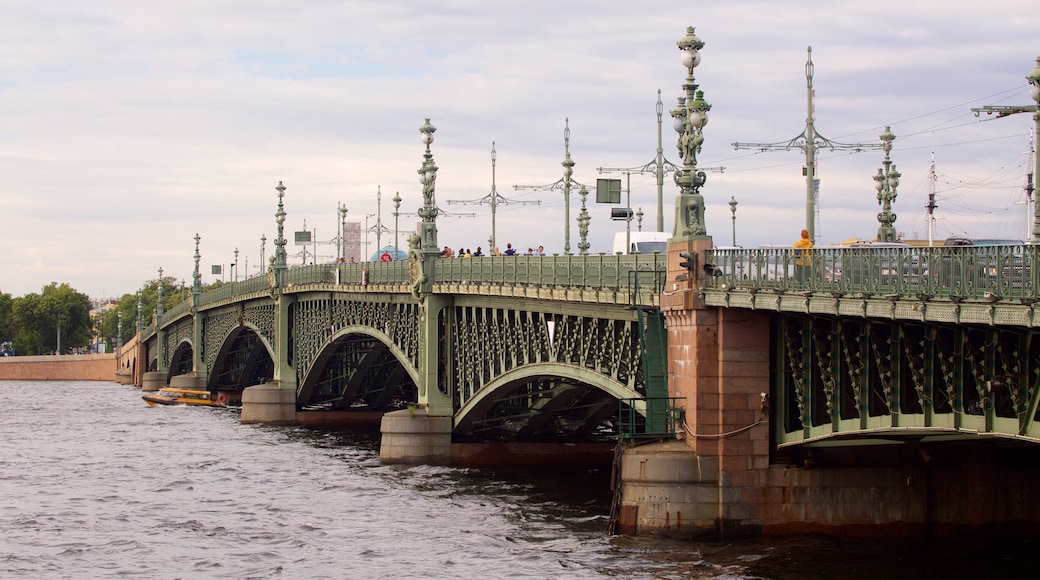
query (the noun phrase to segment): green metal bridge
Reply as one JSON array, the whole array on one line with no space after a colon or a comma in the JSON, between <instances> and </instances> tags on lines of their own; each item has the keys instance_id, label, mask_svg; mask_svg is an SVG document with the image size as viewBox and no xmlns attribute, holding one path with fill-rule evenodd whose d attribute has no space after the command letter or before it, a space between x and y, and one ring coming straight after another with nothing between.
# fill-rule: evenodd
<instances>
[{"instance_id":1,"label":"green metal bridge","mask_svg":"<svg viewBox=\"0 0 1040 580\"><path fill-rule=\"evenodd\" d=\"M165 372L168 381L186 372L202 375L209 390L233 394L272 379L278 366L276 298L287 301L287 365L299 410L344 410L381 412L441 400L450 408L457 440L590 440L622 432L623 437L667 436L681 430L681 403L668 398L665 321L659 302L670 286L665 255L446 258L432 259L427 284L442 305L425 331L422 322L428 307L414 295L415 262L322 265L285 269L280 292L273 291L271 275L228 284L168 311L141 333L149 370ZM800 277L791 249L711 250L704 256L704 284L696 289L706 307L749 310L771 319L771 422L778 447L873 444L886 442L970 439L993 436L1040 443L1040 340L1036 340L1038 288L1037 246L937 248L884 247L820 248ZM423 371L424 351L437 363Z\"/></svg>"},{"instance_id":2,"label":"green metal bridge","mask_svg":"<svg viewBox=\"0 0 1040 580\"><path fill-rule=\"evenodd\" d=\"M459 441L584 441L615 437L619 421L628 420L630 432L657 434L674 433L675 422L667 423L667 402L664 325L658 305L665 277L664 255L434 258L425 266L429 292L421 301L414 293L418 261L320 265L285 269L277 284L272 274L227 284L167 311L141 333L148 370L165 374L167 382L190 372L204 380L207 389L234 399L247 387L279 378L283 384L295 385L297 409L380 413L418 405L435 407L453 416L453 437ZM278 321L278 308L285 308L287 321ZM286 357L277 356L284 339Z\"/></svg>"},{"instance_id":3,"label":"green metal bridge","mask_svg":"<svg viewBox=\"0 0 1040 580\"><path fill-rule=\"evenodd\" d=\"M986 436L1039 443L1038 406L1040 399L1040 342L1036 330L1040 323L1035 304L1040 296L1040 247L1033 245L1004 245L969 247L910 247L893 245L815 249L800 273L793 250L785 248L709 251L706 256L707 281L702 291L707 306L755 310L771 317L772 341L771 366L775 440L780 447L795 445L850 445L898 441L970 440Z\"/></svg>"}]
</instances>

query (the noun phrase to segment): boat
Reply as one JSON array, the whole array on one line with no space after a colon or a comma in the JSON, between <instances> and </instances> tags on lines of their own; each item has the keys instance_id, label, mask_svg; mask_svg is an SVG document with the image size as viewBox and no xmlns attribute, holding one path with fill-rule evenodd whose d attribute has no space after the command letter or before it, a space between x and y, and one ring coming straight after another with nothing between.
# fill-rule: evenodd
<instances>
[{"instance_id":1,"label":"boat","mask_svg":"<svg viewBox=\"0 0 1040 580\"><path fill-rule=\"evenodd\" d=\"M167 387L155 392L143 395L142 399L150 406L161 405L192 405L221 407L227 405L227 397L223 394L217 395L206 390L199 390Z\"/></svg>"}]
</instances>

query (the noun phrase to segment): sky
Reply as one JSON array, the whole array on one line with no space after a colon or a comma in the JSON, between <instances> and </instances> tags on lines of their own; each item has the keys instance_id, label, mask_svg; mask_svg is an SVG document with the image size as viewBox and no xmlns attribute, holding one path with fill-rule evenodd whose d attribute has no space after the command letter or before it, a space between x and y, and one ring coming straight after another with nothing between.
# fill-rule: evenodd
<instances>
[{"instance_id":1,"label":"sky","mask_svg":"<svg viewBox=\"0 0 1040 580\"><path fill-rule=\"evenodd\" d=\"M887 125L896 136L890 158L902 175L894 206L897 230L907 238L928 239L928 193L935 192L934 235L1027 239L1026 175L1030 167L1031 114L975 117L971 107L1031 104L1026 77L1040 54L1040 12L1026 0L829 2L605 0L524 1L408 0L182 0L171 2L4 0L0 26L0 206L0 292L22 297L57 281L95 298L120 298L162 275L191 284L197 233L204 284L212 282L211 265L238 261L241 276L257 274L273 250L278 182L284 183L290 262L303 262L290 232L312 229L320 262L335 259L340 205L368 234L369 250L376 251L376 224L381 223L380 245L405 244L423 201L417 174L424 150L419 129L427 117L437 129L431 149L438 167L439 245L487 251L492 219L490 203L448 203L501 196L495 215L496 243L563 253L565 206L561 189L544 189L561 179L566 127L575 180L594 191L597 178L620 178L645 231L657 230L657 178L637 170L658 157L657 91L663 100L663 157L679 163L669 112L681 95L685 74L676 43L691 25L705 44L695 80L712 106L698 165L710 169L705 187L706 227L716 245L791 244L805 225L806 192L803 150L734 149L733 143L786 143L802 133L807 121L806 48L812 47L816 132L834 143L874 143ZM879 207L873 177L883 163L883 151L840 148L820 151L817 245L877 236ZM588 201L591 252L610 252L614 234L626 229L593 194ZM672 232L677 188L669 172L664 186L664 231ZM570 199L570 247L577 253L580 200L575 190ZM625 175L596 168L632 168L627 187ZM392 198L403 199L395 219Z\"/></svg>"}]
</instances>

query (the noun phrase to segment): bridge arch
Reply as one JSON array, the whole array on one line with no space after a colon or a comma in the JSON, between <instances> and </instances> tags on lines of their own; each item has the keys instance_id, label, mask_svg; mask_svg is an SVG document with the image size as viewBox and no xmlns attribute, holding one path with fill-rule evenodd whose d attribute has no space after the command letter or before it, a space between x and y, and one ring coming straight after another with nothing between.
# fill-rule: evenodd
<instances>
[{"instance_id":1,"label":"bridge arch","mask_svg":"<svg viewBox=\"0 0 1040 580\"><path fill-rule=\"evenodd\" d=\"M175 376L191 373L194 369L194 346L189 339L183 339L177 344L170 361L169 370L167 377L167 384Z\"/></svg>"},{"instance_id":2,"label":"bridge arch","mask_svg":"<svg viewBox=\"0 0 1040 580\"><path fill-rule=\"evenodd\" d=\"M307 408L389 410L417 402L419 373L406 354L386 333L365 325L350 325L337 330L319 347L317 355L309 368L302 371L297 400L298 407Z\"/></svg>"},{"instance_id":3,"label":"bridge arch","mask_svg":"<svg viewBox=\"0 0 1040 580\"><path fill-rule=\"evenodd\" d=\"M641 397L625 385L598 372L577 366L552 362L525 365L511 370L489 381L485 387L470 397L456 412L453 433L456 437L480 439L501 439L511 435L516 439L561 440L588 440L600 435L599 428L618 415L618 400ZM608 431L612 434L617 432L612 425Z\"/></svg>"},{"instance_id":4,"label":"bridge arch","mask_svg":"<svg viewBox=\"0 0 1040 580\"><path fill-rule=\"evenodd\" d=\"M250 323L244 321L225 335L215 355L207 381L207 389L211 391L220 390L231 390L240 391L246 387L267 382L273 378L274 368L273 349L265 338L258 327Z\"/></svg>"}]
</instances>

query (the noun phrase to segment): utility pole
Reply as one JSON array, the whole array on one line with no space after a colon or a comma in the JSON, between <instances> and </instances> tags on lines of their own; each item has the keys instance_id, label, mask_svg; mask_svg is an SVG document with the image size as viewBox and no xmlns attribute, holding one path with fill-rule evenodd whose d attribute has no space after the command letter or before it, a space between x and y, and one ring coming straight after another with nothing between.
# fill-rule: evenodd
<instances>
[{"instance_id":1,"label":"utility pole","mask_svg":"<svg viewBox=\"0 0 1040 580\"><path fill-rule=\"evenodd\" d=\"M564 198L564 236L563 255L570 255L570 194L573 186L587 191L586 186L572 179L574 162L571 158L569 150L570 133L569 124L569 118L566 117L564 134L565 154L564 159L561 163L563 170L563 177L551 184L535 186L527 185L514 185L514 190L528 189L533 190L562 190Z\"/></svg>"},{"instance_id":2,"label":"utility pole","mask_svg":"<svg viewBox=\"0 0 1040 580\"><path fill-rule=\"evenodd\" d=\"M658 97L656 105L657 127L657 146L655 158L642 166L626 168L597 168L598 173L623 173L629 176L631 172L638 172L639 174L650 173L656 177L657 187L657 232L664 232L663 187L665 174L681 169L672 162L666 159L663 154L662 127L663 105L661 99L661 90L658 88ZM698 170L712 172L723 172L726 167L705 167Z\"/></svg>"},{"instance_id":3,"label":"utility pole","mask_svg":"<svg viewBox=\"0 0 1040 580\"><path fill-rule=\"evenodd\" d=\"M489 240L488 256L491 252L496 246L496 209L499 204L536 205L541 205L541 200L522 201L509 199L502 196L496 191L496 167L497 153L495 147L495 142L493 142L491 151L492 181L491 189L490 193L479 199L475 200L448 200L447 204L486 204L490 205L491 211L491 234Z\"/></svg>"},{"instance_id":4,"label":"utility pole","mask_svg":"<svg viewBox=\"0 0 1040 580\"><path fill-rule=\"evenodd\" d=\"M937 181L934 158L934 150L931 156L931 164L929 174L929 191L928 202L925 206L928 216L928 235L929 247L934 247L934 211L937 207L935 185Z\"/></svg>"},{"instance_id":5,"label":"utility pole","mask_svg":"<svg viewBox=\"0 0 1040 580\"><path fill-rule=\"evenodd\" d=\"M816 180L816 153L819 148L825 147L832 151L840 149L859 152L869 149L881 149L883 145L875 143L865 144L861 143L849 144L831 141L816 132L814 125L814 99L813 76L814 69L811 57L811 46L807 48L808 58L806 65L807 93L807 115L806 126L800 134L786 142L768 143L747 143L737 142L733 143L734 149L783 150L800 149L805 152L806 160L803 170L806 180L806 229L809 233L811 242L816 243L816 229L815 224L818 218L818 180Z\"/></svg>"}]
</instances>

